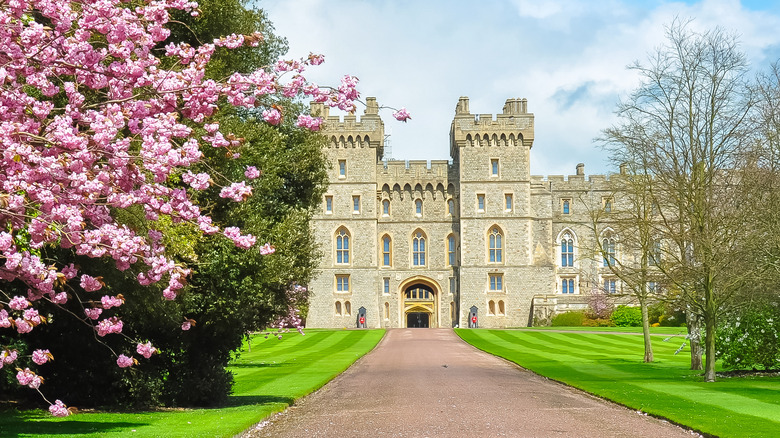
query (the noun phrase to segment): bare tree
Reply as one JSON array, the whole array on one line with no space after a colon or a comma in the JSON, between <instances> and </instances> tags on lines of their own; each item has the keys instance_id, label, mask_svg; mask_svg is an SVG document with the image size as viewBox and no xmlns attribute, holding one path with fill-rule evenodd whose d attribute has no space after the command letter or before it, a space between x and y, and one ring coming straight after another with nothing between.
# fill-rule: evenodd
<instances>
[{"instance_id":1,"label":"bare tree","mask_svg":"<svg viewBox=\"0 0 780 438\"><path fill-rule=\"evenodd\" d=\"M737 38L719 29L703 32L691 31L688 22L676 20L667 29L667 42L648 58L647 65L637 63L630 67L641 76L641 84L618 108L619 123L604 132L606 147L618 163L626 163L643 177L658 206L659 217L657 230L667 244L664 254L667 258L660 271L668 283L683 293L690 308L702 317L705 327L705 381L715 381L715 329L719 313L730 300L745 273L735 268L742 257L739 232L742 218L735 214L744 199L738 197L740 178L733 170L742 168L751 140L749 125L753 99L746 80L748 68L745 56L738 48Z\"/></svg>"}]
</instances>

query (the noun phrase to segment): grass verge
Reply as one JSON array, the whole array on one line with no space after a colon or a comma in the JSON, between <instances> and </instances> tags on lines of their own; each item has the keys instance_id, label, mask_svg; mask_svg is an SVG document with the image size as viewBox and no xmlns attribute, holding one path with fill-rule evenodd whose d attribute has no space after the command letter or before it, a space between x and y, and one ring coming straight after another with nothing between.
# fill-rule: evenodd
<instances>
[{"instance_id":1,"label":"grass verge","mask_svg":"<svg viewBox=\"0 0 780 438\"><path fill-rule=\"evenodd\" d=\"M275 338L265 339L260 334L251 339L252 352L245 349L230 367L235 376L234 392L228 406L212 409L188 409L147 412L111 413L84 413L60 419L49 416L48 411L38 410L17 411L13 410L0 411L0 437L64 436L89 437L209 437L232 436L243 431L272 414L281 411L298 399L316 390L345 370L359 358L374 348L384 334L384 330L307 330L306 335L288 334L280 341Z\"/></svg>"},{"instance_id":2,"label":"grass verge","mask_svg":"<svg viewBox=\"0 0 780 438\"><path fill-rule=\"evenodd\" d=\"M456 333L465 341L484 351L505 358L539 374L646 413L665 418L708 434L724 437L780 437L780 377L744 378L724 378L712 383L704 382L701 372L689 370L689 350L673 355L683 340L677 338L669 342L654 341L655 362L648 364L642 362L643 348L642 335L573 333L557 333L546 331L456 329Z\"/></svg>"}]
</instances>

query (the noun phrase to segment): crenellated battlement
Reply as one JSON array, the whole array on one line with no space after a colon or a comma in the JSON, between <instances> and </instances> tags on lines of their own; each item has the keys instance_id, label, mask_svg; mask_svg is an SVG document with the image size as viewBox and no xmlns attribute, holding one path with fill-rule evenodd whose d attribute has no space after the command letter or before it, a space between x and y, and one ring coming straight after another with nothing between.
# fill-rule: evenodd
<instances>
[{"instance_id":1,"label":"crenellated battlement","mask_svg":"<svg viewBox=\"0 0 780 438\"><path fill-rule=\"evenodd\" d=\"M403 188L406 185L413 187L419 184L423 186L431 185L435 187L439 186L446 187L450 184L453 178L457 179L456 170L447 160L434 160L430 161L422 160L408 160L406 161L388 161L377 163L377 181L378 185L387 185L391 186L398 185Z\"/></svg>"},{"instance_id":2,"label":"crenellated battlement","mask_svg":"<svg viewBox=\"0 0 780 438\"><path fill-rule=\"evenodd\" d=\"M534 114L527 111L527 99L522 98L507 99L501 114L482 114L474 115L469 112L469 98L464 96L460 98L456 108L455 116L451 126L451 156L457 157L457 148L470 146L483 147L496 146L503 147L522 146L531 148L534 140Z\"/></svg>"},{"instance_id":3,"label":"crenellated battlement","mask_svg":"<svg viewBox=\"0 0 780 438\"><path fill-rule=\"evenodd\" d=\"M366 102L366 108L363 116L359 118L353 114L331 116L328 107L322 103L312 102L310 105L311 115L323 118L324 122L321 129L322 134L328 138L328 147L335 148L361 148L370 147L379 149L379 156L381 157L384 144L384 125L378 113L379 107L374 97L367 97Z\"/></svg>"}]
</instances>

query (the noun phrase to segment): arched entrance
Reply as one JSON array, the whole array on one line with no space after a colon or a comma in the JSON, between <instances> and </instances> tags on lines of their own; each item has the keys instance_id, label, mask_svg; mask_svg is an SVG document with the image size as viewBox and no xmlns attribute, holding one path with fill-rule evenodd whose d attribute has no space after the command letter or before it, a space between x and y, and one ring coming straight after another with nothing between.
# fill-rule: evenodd
<instances>
[{"instance_id":1,"label":"arched entrance","mask_svg":"<svg viewBox=\"0 0 780 438\"><path fill-rule=\"evenodd\" d=\"M423 277L416 277L408 280L402 283L402 292L401 296L403 301L402 310L403 308L401 326L409 328L420 328L439 327L437 313L438 306L437 285L433 281Z\"/></svg>"}]
</instances>

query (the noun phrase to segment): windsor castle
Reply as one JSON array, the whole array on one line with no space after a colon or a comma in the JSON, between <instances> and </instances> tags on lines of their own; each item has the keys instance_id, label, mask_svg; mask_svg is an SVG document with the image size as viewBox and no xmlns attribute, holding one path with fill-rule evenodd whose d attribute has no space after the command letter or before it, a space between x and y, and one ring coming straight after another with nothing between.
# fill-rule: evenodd
<instances>
[{"instance_id":1,"label":"windsor castle","mask_svg":"<svg viewBox=\"0 0 780 438\"><path fill-rule=\"evenodd\" d=\"M584 176L584 165L578 165L573 176L531 176L529 159L534 140L534 115L528 112L526 99L507 99L501 114L471 114L467 96L458 99L450 131L450 161L385 161L384 127L375 98L368 98L364 115L330 116L325 105L312 103L312 114L324 117L323 133L328 139L325 155L330 164L329 186L312 224L323 258L309 286L311 294L307 327L466 327L476 321L479 327L522 327L566 309L583 307L588 293L598 288L612 294L620 290L619 281L611 276L605 261L584 251L601 238L607 251L615 253L615 238L608 227L601 227L598 236L592 229L590 211L596 208L609 212L613 202L609 179L600 175Z\"/></svg>"}]
</instances>

